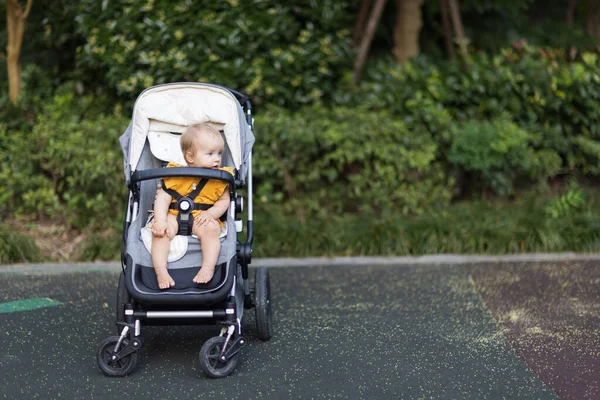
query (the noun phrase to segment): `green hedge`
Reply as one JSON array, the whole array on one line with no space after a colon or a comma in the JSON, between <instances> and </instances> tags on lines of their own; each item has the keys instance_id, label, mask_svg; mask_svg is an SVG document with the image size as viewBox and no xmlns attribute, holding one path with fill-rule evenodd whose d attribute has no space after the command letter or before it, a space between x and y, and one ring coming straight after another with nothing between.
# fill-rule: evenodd
<instances>
[{"instance_id":1,"label":"green hedge","mask_svg":"<svg viewBox=\"0 0 600 400\"><path fill-rule=\"evenodd\" d=\"M32 239L23 234L15 232L11 227L3 223L0 223L0 264L7 263L22 263L44 261L50 261L44 259L40 252L39 248L35 244Z\"/></svg>"},{"instance_id":2,"label":"green hedge","mask_svg":"<svg viewBox=\"0 0 600 400\"><path fill-rule=\"evenodd\" d=\"M259 205L256 211L255 257L363 256L394 256L444 253L455 254L501 254L543 252L600 252L600 204L597 190L588 191L580 188L572 188L561 194L552 194L533 190L517 201L472 201L455 203L444 209L417 216L407 217L396 214L381 216L365 213L346 215L331 215L326 219L312 218L302 223L296 223L278 207Z\"/></svg>"},{"instance_id":3,"label":"green hedge","mask_svg":"<svg viewBox=\"0 0 600 400\"><path fill-rule=\"evenodd\" d=\"M441 217L453 199L465 194L477 197L491 189L499 196L518 196L526 187L544 188L544 184L564 175L596 179L600 171L600 64L598 53L586 53L576 62L566 62L561 53L519 45L495 57L474 56L469 71L460 71L458 64L436 65L421 57L401 67L383 63L366 71L366 79L357 86L347 80L331 93L331 102L292 108L270 105L261 107L256 114L255 176L257 208L268 221L271 208L282 227L292 219L300 218L303 227L289 228L307 237L306 247L318 253L344 253L354 246L359 254L377 254L377 245L370 241L363 243L351 227L356 218L368 218L367 235L387 244L399 231L384 239L384 227L427 212L445 224L457 223ZM66 221L72 228L102 231L102 241L92 241L83 254L88 258L109 257L117 252L107 244L121 227L127 191L123 184L122 157L117 139L129 122L129 116L121 116L121 108L104 97L82 94L77 85L65 85L49 94L32 95L23 105L34 104L35 108L4 107L0 127L0 178L5 185L0 197L0 216L32 219L48 217ZM519 222L525 226L543 223L544 234L536 239L522 239L536 244L526 249L565 249L574 244L561 233L570 232L581 240L580 228L594 240L595 221L588 216L568 217L570 226L557 223L565 210L585 206L590 199L581 200L576 191L552 205L543 205L543 211L553 218L527 222L528 211ZM26 87L50 87L41 70L30 66L24 75ZM408 249L452 249L467 240L463 237L450 247L447 241L418 245L406 238ZM493 244L500 239L499 233L478 231L478 235ZM557 233L561 237L560 244L544 246ZM350 229L345 235L335 235L327 229ZM283 228L272 238L268 232L265 241L278 240ZM449 238L454 230L432 236ZM485 244L462 248L486 250ZM402 235L410 234L412 227L406 224ZM299 254L292 248L284 251L287 255ZM426 224L427 216L421 216L419 224ZM334 242L333 250L321 249ZM332 240L322 239L327 231ZM444 229L436 221L435 229Z\"/></svg>"},{"instance_id":4,"label":"green hedge","mask_svg":"<svg viewBox=\"0 0 600 400\"><path fill-rule=\"evenodd\" d=\"M48 217L67 221L72 227L80 229L88 227L101 228L113 224L115 216L122 216L125 208L126 191L123 186L122 155L117 140L128 124L129 120L116 114L112 115L97 114L92 110L104 101L91 96L76 96L72 90L58 94L44 106L31 131L20 131L0 125L0 179L5 185L0 197L0 215L13 215L25 217Z\"/></svg>"},{"instance_id":5,"label":"green hedge","mask_svg":"<svg viewBox=\"0 0 600 400\"><path fill-rule=\"evenodd\" d=\"M316 214L320 216L360 211L397 213L405 215L423 212L432 208L446 206L451 198L452 179L448 179L441 165L436 159L438 145L429 133L410 131L400 119L391 116L384 111L374 112L357 108L340 107L329 109L316 105L291 112L273 107L256 116L257 138L254 154L258 198L262 201L280 203L291 213L303 218Z\"/></svg>"},{"instance_id":6,"label":"green hedge","mask_svg":"<svg viewBox=\"0 0 600 400\"><path fill-rule=\"evenodd\" d=\"M130 99L149 86L174 81L208 81L235 88L253 97L257 103L272 103L294 105L312 102L332 92L339 77L350 63L349 28L353 22L353 14L349 11L350 1L328 0L315 2L306 0L289 3L271 0L199 2L188 1L150 0L143 3L129 0L117 7L95 0L79 1L76 32L86 41L77 51L77 59L81 67L89 71L97 71L110 88Z\"/></svg>"},{"instance_id":7,"label":"green hedge","mask_svg":"<svg viewBox=\"0 0 600 400\"><path fill-rule=\"evenodd\" d=\"M593 176L600 174L600 57L597 51L585 53L572 63L562 51L532 47L524 43L518 43L493 57L482 54L474 54L467 70L458 63L435 64L422 57L400 67L391 62L380 62L369 70L364 81L357 85L347 83L336 96L337 103L375 110L385 109L393 116L401 119L410 130L430 133L439 145L439 157L448 171L458 167L457 176L467 172L484 186L501 195L510 194L523 174L507 173L515 168L531 178L525 182L530 184L558 174L578 174ZM518 146L521 150L505 152L506 156L498 161L498 140ZM469 141L479 134L491 140L484 141L480 136L475 146L460 146L460 141ZM484 159L489 163L501 163L494 167L477 165L477 159ZM461 184L460 190L475 194L467 187Z\"/></svg>"}]
</instances>

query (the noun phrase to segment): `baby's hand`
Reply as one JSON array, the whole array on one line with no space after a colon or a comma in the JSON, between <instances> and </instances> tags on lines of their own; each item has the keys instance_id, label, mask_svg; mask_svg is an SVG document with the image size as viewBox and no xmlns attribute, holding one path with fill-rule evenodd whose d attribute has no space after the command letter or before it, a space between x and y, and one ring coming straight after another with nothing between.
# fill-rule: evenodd
<instances>
[{"instance_id":1,"label":"baby's hand","mask_svg":"<svg viewBox=\"0 0 600 400\"><path fill-rule=\"evenodd\" d=\"M208 211L204 211L197 216L194 221L194 225L195 224L201 225L200 226L209 224L212 221L216 222L216 218Z\"/></svg>"},{"instance_id":2,"label":"baby's hand","mask_svg":"<svg viewBox=\"0 0 600 400\"><path fill-rule=\"evenodd\" d=\"M157 221L155 220L152 225L152 232L155 237L159 237L160 238L164 237L167 233L168 225L166 221Z\"/></svg>"}]
</instances>

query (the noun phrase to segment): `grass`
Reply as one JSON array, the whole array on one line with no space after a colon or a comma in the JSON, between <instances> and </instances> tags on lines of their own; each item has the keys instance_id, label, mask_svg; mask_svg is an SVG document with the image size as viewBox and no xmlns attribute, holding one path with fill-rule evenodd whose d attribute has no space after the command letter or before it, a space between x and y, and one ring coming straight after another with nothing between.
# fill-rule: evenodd
<instances>
[{"instance_id":1,"label":"grass","mask_svg":"<svg viewBox=\"0 0 600 400\"><path fill-rule=\"evenodd\" d=\"M311 219L301 222L290 216L286 216L276 207L255 209L255 228L254 257L361 256L392 256L448 253L459 254L506 254L540 252L600 252L600 203L596 200L598 192L588 191L581 195L583 201L569 205L561 196L545 197L532 195L517 201L473 201L456 203L447 209L424 215L407 218L391 213L385 217L364 214L339 216L331 215L325 220ZM88 235L80 245L76 256L67 261L118 260L121 243L121 232L117 229L110 229ZM64 261L42 257L30 238L13 232L9 226L0 224L0 263L44 261Z\"/></svg>"},{"instance_id":2,"label":"grass","mask_svg":"<svg viewBox=\"0 0 600 400\"><path fill-rule=\"evenodd\" d=\"M326 221L309 220L302 223L275 213L267 215L263 212L256 217L256 257L364 255L368 256L437 254L442 253L467 254L507 254L537 252L600 252L600 205L595 200L595 196L588 195L588 200L585 204L563 209L561 214L552 215L548 210L555 200L540 198L534 196L515 202L494 202L474 201L458 203L443 211L407 218L400 216L378 217L366 215L355 215L342 217L332 216Z\"/></svg>"},{"instance_id":3,"label":"grass","mask_svg":"<svg viewBox=\"0 0 600 400\"><path fill-rule=\"evenodd\" d=\"M39 248L38 248L33 240L25 235L13 231L8 225L0 224L0 263L24 263L41 261L42 259Z\"/></svg>"}]
</instances>

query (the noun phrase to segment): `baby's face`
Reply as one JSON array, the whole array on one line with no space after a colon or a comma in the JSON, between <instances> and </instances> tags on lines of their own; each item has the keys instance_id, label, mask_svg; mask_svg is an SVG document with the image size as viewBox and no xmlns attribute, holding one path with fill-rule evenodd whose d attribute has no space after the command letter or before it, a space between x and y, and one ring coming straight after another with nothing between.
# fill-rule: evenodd
<instances>
[{"instance_id":1,"label":"baby's face","mask_svg":"<svg viewBox=\"0 0 600 400\"><path fill-rule=\"evenodd\" d=\"M223 141L220 137L210 134L205 134L195 140L195 151L188 161L188 165L192 167L209 168L213 168L215 169L220 167L221 159L224 149L224 145Z\"/></svg>"}]
</instances>

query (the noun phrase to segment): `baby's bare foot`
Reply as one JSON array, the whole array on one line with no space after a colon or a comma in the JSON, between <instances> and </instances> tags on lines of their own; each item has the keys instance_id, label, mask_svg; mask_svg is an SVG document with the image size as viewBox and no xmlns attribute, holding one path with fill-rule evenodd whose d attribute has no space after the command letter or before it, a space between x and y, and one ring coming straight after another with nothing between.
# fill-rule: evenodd
<instances>
[{"instance_id":1,"label":"baby's bare foot","mask_svg":"<svg viewBox=\"0 0 600 400\"><path fill-rule=\"evenodd\" d=\"M162 270L158 272L156 272L156 273L158 284L161 289L167 289L175 285L174 281L166 270Z\"/></svg>"},{"instance_id":2,"label":"baby's bare foot","mask_svg":"<svg viewBox=\"0 0 600 400\"><path fill-rule=\"evenodd\" d=\"M198 283L205 283L209 282L212 278L214 274L214 271L215 267L210 267L202 266L200 270L197 274L193 279L193 282Z\"/></svg>"}]
</instances>

